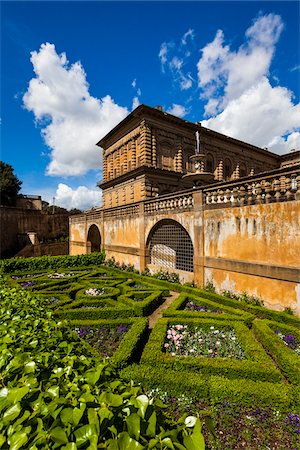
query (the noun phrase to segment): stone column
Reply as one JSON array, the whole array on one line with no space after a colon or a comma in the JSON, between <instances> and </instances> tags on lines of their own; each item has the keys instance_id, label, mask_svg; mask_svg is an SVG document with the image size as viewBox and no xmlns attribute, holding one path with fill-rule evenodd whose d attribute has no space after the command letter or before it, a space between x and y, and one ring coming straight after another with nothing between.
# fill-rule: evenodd
<instances>
[{"instance_id":1,"label":"stone column","mask_svg":"<svg viewBox=\"0 0 300 450\"><path fill-rule=\"evenodd\" d=\"M105 153L103 150L103 180L104 182L107 181L107 159L105 155Z\"/></svg>"},{"instance_id":2,"label":"stone column","mask_svg":"<svg viewBox=\"0 0 300 450\"><path fill-rule=\"evenodd\" d=\"M146 165L151 166L151 131L150 127L147 122L144 119L141 123L141 137L140 141L141 149L141 165L145 164Z\"/></svg>"},{"instance_id":3,"label":"stone column","mask_svg":"<svg viewBox=\"0 0 300 450\"><path fill-rule=\"evenodd\" d=\"M223 160L221 160L220 159L219 164L217 168L216 175L218 181L222 181L223 179Z\"/></svg>"},{"instance_id":4,"label":"stone column","mask_svg":"<svg viewBox=\"0 0 300 450\"><path fill-rule=\"evenodd\" d=\"M157 167L157 153L156 138L154 134L152 134L152 165L153 167Z\"/></svg>"},{"instance_id":5,"label":"stone column","mask_svg":"<svg viewBox=\"0 0 300 450\"><path fill-rule=\"evenodd\" d=\"M202 191L198 191L193 193L194 203L194 263L194 279L196 284L200 287L204 287L205 283L205 265L204 258L205 260L204 249L204 220L203 205L204 197Z\"/></svg>"},{"instance_id":6,"label":"stone column","mask_svg":"<svg viewBox=\"0 0 300 450\"><path fill-rule=\"evenodd\" d=\"M116 165L117 172L117 176L120 176L120 156L121 148L118 148L116 151L117 167Z\"/></svg>"},{"instance_id":7,"label":"stone column","mask_svg":"<svg viewBox=\"0 0 300 450\"><path fill-rule=\"evenodd\" d=\"M132 169L136 168L136 141L134 140L132 140L131 143L132 160Z\"/></svg>"}]
</instances>

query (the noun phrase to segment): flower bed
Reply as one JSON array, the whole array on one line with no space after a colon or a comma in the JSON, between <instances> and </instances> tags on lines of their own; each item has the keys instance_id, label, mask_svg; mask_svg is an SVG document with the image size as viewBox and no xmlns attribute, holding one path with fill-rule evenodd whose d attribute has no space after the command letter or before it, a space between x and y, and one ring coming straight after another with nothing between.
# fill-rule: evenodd
<instances>
[{"instance_id":1,"label":"flower bed","mask_svg":"<svg viewBox=\"0 0 300 450\"><path fill-rule=\"evenodd\" d=\"M78 336L82 339L90 352L92 348L95 354L110 358L110 363L117 367L124 367L130 362L139 348L145 336L148 320L144 318L122 318L124 319L101 320L73 320L69 323Z\"/></svg>"},{"instance_id":2,"label":"flower bed","mask_svg":"<svg viewBox=\"0 0 300 450\"><path fill-rule=\"evenodd\" d=\"M202 304L200 305L191 301L188 301L185 306L184 309L184 310L191 311L196 311L203 312L220 314L221 312L217 309L210 309L205 305Z\"/></svg>"},{"instance_id":3,"label":"flower bed","mask_svg":"<svg viewBox=\"0 0 300 450\"><path fill-rule=\"evenodd\" d=\"M237 337L234 330L223 330L221 331L213 326L211 326L209 330L205 330L200 327L193 327L191 328L186 325L177 324L175 325L171 325L167 332L164 345L165 350L173 356L203 356L213 358L220 357L224 358L226 357L230 358L245 359L245 354Z\"/></svg>"},{"instance_id":4,"label":"flower bed","mask_svg":"<svg viewBox=\"0 0 300 450\"><path fill-rule=\"evenodd\" d=\"M277 335L285 344L289 349L294 350L296 354L300 356L300 341L292 334L285 334L281 332L282 331L277 329L275 332Z\"/></svg>"},{"instance_id":5,"label":"flower bed","mask_svg":"<svg viewBox=\"0 0 300 450\"><path fill-rule=\"evenodd\" d=\"M204 336L204 351L213 356L208 358L204 354L193 356L193 352L186 356L180 355L180 344L179 342L178 356L174 357L171 353L166 352L165 344L168 343L166 337L172 334L168 332L174 324L174 319L168 318L159 320L155 326L145 347L141 359L141 363L150 365L153 364L160 365L178 370L189 370L203 374L210 375L224 375L229 378L249 378L255 380L269 381L276 382L282 379L280 372L278 371L272 361L258 342L253 334L242 321L223 321L207 319L195 319L187 318L181 321L180 325L186 326L194 335L197 328L202 330L200 334ZM223 333L228 346L229 335L233 338L231 342L230 353L226 356L218 355L216 347L220 347L221 351L225 351L225 345L221 345L220 337ZM186 335L186 341L194 344L189 346L188 350L195 348L195 352L200 352L199 342L195 345L194 339ZM212 334L219 337L212 340ZM217 330L220 333L210 333ZM212 354L207 351L212 349ZM230 333L234 330L234 335ZM220 341L220 345L215 344ZM183 340L178 338L176 341ZM171 344L174 345L174 339ZM211 329L212 326L216 328Z\"/></svg>"},{"instance_id":6,"label":"flower bed","mask_svg":"<svg viewBox=\"0 0 300 450\"><path fill-rule=\"evenodd\" d=\"M199 317L216 319L221 320L241 320L250 325L254 317L250 314L240 310L238 310L204 298L200 298L182 293L163 313L163 317L176 317L180 318L191 317Z\"/></svg>"},{"instance_id":7,"label":"flower bed","mask_svg":"<svg viewBox=\"0 0 300 450\"><path fill-rule=\"evenodd\" d=\"M125 325L121 324L115 327L103 326L92 326L88 325L79 327L75 327L73 330L83 339L96 350L104 357L109 357L113 355L125 333L128 333L129 327Z\"/></svg>"},{"instance_id":8,"label":"flower bed","mask_svg":"<svg viewBox=\"0 0 300 450\"><path fill-rule=\"evenodd\" d=\"M286 336L293 336L294 339L291 339L290 345L295 345L295 339L299 344L300 340L300 334L299 330L288 325L284 325L283 323L278 323L266 320L255 320L253 323L253 331L261 342L264 347L276 362L287 379L293 384L300 385L300 372L299 355L294 349L289 347L288 343L281 338L276 331L279 330L283 337Z\"/></svg>"}]
</instances>

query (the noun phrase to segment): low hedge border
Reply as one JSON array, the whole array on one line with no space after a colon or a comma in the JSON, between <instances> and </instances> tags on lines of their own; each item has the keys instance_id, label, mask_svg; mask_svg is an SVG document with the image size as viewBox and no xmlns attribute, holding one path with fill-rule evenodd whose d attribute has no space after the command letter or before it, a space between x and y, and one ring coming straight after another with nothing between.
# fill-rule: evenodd
<instances>
[{"instance_id":1,"label":"low hedge border","mask_svg":"<svg viewBox=\"0 0 300 450\"><path fill-rule=\"evenodd\" d=\"M87 320L110 319L114 319L130 317L136 317L136 314L133 308L129 308L124 305L124 307L119 306L118 308L114 307L100 308L88 310L89 309L75 309L64 308L60 307L55 310L55 316L63 319L74 320Z\"/></svg>"},{"instance_id":2,"label":"low hedge border","mask_svg":"<svg viewBox=\"0 0 300 450\"><path fill-rule=\"evenodd\" d=\"M135 364L121 370L120 374L126 381L133 380L142 384L148 390L157 388L175 397L179 397L184 394L194 399L200 399L209 402L212 406L216 404L221 404L225 401L237 403L242 406L248 406L252 407L276 405L276 408L280 409L286 412L298 411L300 406L300 398L299 391L296 387L282 383L273 383L262 381L255 381L242 378L231 380L221 376L204 376L186 371L181 372L155 365Z\"/></svg>"},{"instance_id":3,"label":"low hedge border","mask_svg":"<svg viewBox=\"0 0 300 450\"><path fill-rule=\"evenodd\" d=\"M72 300L68 295L59 293L48 294L43 292L41 293L35 294L37 298L42 299L43 303L44 303L48 306L47 307L51 309L55 309L72 302ZM52 297L56 298L58 301L58 303L51 302L50 300Z\"/></svg>"},{"instance_id":4,"label":"low hedge border","mask_svg":"<svg viewBox=\"0 0 300 450\"><path fill-rule=\"evenodd\" d=\"M210 318L218 320L241 320L246 322L250 326L254 316L243 311L239 311L235 309L228 306L224 306L219 303L213 302L204 298L202 298L183 293L181 293L178 298L174 300L172 304L163 312L163 317L181 317L186 318L188 317L193 318L197 317L202 318ZM221 313L221 314L180 309L189 301L193 301L192 302L198 305L204 305L209 307L213 309L218 309Z\"/></svg>"},{"instance_id":5,"label":"low hedge border","mask_svg":"<svg viewBox=\"0 0 300 450\"><path fill-rule=\"evenodd\" d=\"M109 359L110 364L117 368L125 367L131 362L144 339L147 332L148 322L148 318L136 318L132 319L124 318L126 319L106 320L95 320L91 321L85 320L73 320L68 323L73 327L88 326L107 326L111 328L120 325L130 325L130 329L121 340L117 349L113 355ZM90 345L81 338L82 345L89 349L94 355L101 358L101 355Z\"/></svg>"},{"instance_id":6,"label":"low hedge border","mask_svg":"<svg viewBox=\"0 0 300 450\"><path fill-rule=\"evenodd\" d=\"M298 329L282 323L278 323L266 320L255 320L253 323L253 330L255 334L268 353L273 357L289 382L296 385L300 385L300 357L293 350L288 348L280 338L276 335L275 330L279 329L279 330L296 336L299 343L300 341L300 333Z\"/></svg>"},{"instance_id":7,"label":"low hedge border","mask_svg":"<svg viewBox=\"0 0 300 450\"><path fill-rule=\"evenodd\" d=\"M131 298L132 295L143 294L139 291L135 293L127 293L127 295L122 295L118 297L118 302L121 302L126 305L134 309L136 315L141 316L145 316L151 314L156 308L162 304L163 300L163 291L156 291L149 294L148 291L148 296L141 301L138 301Z\"/></svg>"},{"instance_id":8,"label":"low hedge border","mask_svg":"<svg viewBox=\"0 0 300 450\"><path fill-rule=\"evenodd\" d=\"M234 330L239 340L246 355L247 360L240 360L227 358L185 357L175 357L163 352L163 345L168 327L172 324L176 324L176 319L166 318L158 321L151 334L149 340L144 349L141 359L141 363L148 364L156 363L165 367L180 370L193 370L205 375L211 375L218 374L223 375L229 378L249 378L255 380L259 380L277 382L282 380L281 374L255 337L243 322L239 321L213 321L210 319L194 319L188 318L184 319L180 318L180 324L187 325L196 326L207 329L213 325L219 328L232 329Z\"/></svg>"},{"instance_id":9,"label":"low hedge border","mask_svg":"<svg viewBox=\"0 0 300 450\"><path fill-rule=\"evenodd\" d=\"M104 262L105 256L105 252L92 252L94 253L72 256L68 255L58 256L51 256L31 257L27 258L19 257L3 260L1 261L0 266L3 272L6 273L14 272L23 270L28 271L33 270L54 269L63 268L92 266L90 265L99 266Z\"/></svg>"},{"instance_id":10,"label":"low hedge border","mask_svg":"<svg viewBox=\"0 0 300 450\"><path fill-rule=\"evenodd\" d=\"M87 306L87 307L91 306L91 307L95 306L99 306L99 308L114 307L118 307L118 305L116 301L110 298L101 299L98 297L94 297L96 298L92 298L89 300L77 300L65 303L60 305L62 308L73 309L78 309L82 306Z\"/></svg>"}]
</instances>

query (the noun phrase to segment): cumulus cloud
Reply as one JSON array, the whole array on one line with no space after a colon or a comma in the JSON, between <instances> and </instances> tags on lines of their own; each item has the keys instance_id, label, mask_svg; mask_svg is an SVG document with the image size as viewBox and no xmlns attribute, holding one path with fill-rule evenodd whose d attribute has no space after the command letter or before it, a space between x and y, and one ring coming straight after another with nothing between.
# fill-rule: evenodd
<instances>
[{"instance_id":1,"label":"cumulus cloud","mask_svg":"<svg viewBox=\"0 0 300 450\"><path fill-rule=\"evenodd\" d=\"M240 97L229 102L227 106L220 114L205 121L201 121L202 125L227 135L235 137L261 147L267 147L280 154L288 151L292 148L300 148L300 133L296 131L299 126L300 108L300 104L294 105L292 101L293 95L288 89L279 86L275 87L271 86L268 79L264 77L257 83L243 93Z\"/></svg>"},{"instance_id":2,"label":"cumulus cloud","mask_svg":"<svg viewBox=\"0 0 300 450\"><path fill-rule=\"evenodd\" d=\"M181 118L185 116L188 112L188 111L184 106L177 104L173 104L171 108L169 108L166 112L173 115Z\"/></svg>"},{"instance_id":3,"label":"cumulus cloud","mask_svg":"<svg viewBox=\"0 0 300 450\"><path fill-rule=\"evenodd\" d=\"M56 205L63 207L69 210L73 208L77 208L83 210L85 210L96 206L100 206L102 202L102 194L100 189L96 190L89 189L85 186L80 186L75 189L73 189L69 186L60 182L56 190L55 199Z\"/></svg>"},{"instance_id":4,"label":"cumulus cloud","mask_svg":"<svg viewBox=\"0 0 300 450\"><path fill-rule=\"evenodd\" d=\"M133 98L132 106L132 110L136 109L140 104L139 98L136 96Z\"/></svg>"},{"instance_id":5,"label":"cumulus cloud","mask_svg":"<svg viewBox=\"0 0 300 450\"><path fill-rule=\"evenodd\" d=\"M214 39L202 49L202 55L197 65L198 73L198 84L201 94L201 98L207 100L204 109L206 116L213 116L202 122L203 125L230 136L250 142L261 147L266 147L277 153L284 153L293 148L300 148L300 105L293 102L293 93L285 87L279 86L272 86L268 78L270 67L277 43L283 28L283 24L279 15L269 14L257 18L245 33L245 42L235 51L225 44L224 34L222 30L218 30Z\"/></svg>"},{"instance_id":6,"label":"cumulus cloud","mask_svg":"<svg viewBox=\"0 0 300 450\"><path fill-rule=\"evenodd\" d=\"M202 50L202 55L197 65L198 71L198 83L202 91L202 98L211 98L212 95L216 94L219 100L218 109L220 110L225 107L228 102L238 97L262 78L268 74L271 61L275 50L275 46L280 36L283 26L280 16L272 14L265 16L259 17L245 33L246 41L237 51L231 51L229 46L224 44L224 35L222 30L218 30L213 41L205 46Z\"/></svg>"},{"instance_id":7,"label":"cumulus cloud","mask_svg":"<svg viewBox=\"0 0 300 450\"><path fill-rule=\"evenodd\" d=\"M101 163L99 149L95 144L130 112L126 108L119 106L108 94L99 100L89 94L89 87L84 69L79 61L70 65L65 53L57 54L54 44L46 43L41 45L40 50L31 52L31 60L36 77L31 79L26 93L23 97L24 106L29 111L33 112L36 120L42 127L42 134L46 144L50 150L50 162L46 171L47 175L60 176L76 176L84 174L89 170L99 167Z\"/></svg>"}]
</instances>

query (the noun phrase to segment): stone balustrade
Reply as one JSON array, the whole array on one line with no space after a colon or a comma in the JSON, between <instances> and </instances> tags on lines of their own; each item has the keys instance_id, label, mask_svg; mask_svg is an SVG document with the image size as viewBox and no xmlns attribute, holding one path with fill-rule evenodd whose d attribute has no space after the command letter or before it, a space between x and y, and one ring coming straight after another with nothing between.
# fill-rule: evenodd
<instances>
[{"instance_id":1,"label":"stone balustrade","mask_svg":"<svg viewBox=\"0 0 300 450\"><path fill-rule=\"evenodd\" d=\"M138 215L140 210L139 208L139 204L131 204L123 206L115 207L103 210L103 217L106 219L122 217L131 216L136 216Z\"/></svg>"},{"instance_id":2,"label":"stone balustrade","mask_svg":"<svg viewBox=\"0 0 300 450\"><path fill-rule=\"evenodd\" d=\"M146 201L144 205L144 210L145 214L153 214L164 213L175 210L180 211L192 210L194 205L193 192L187 192L189 193L173 194L169 196L158 199Z\"/></svg>"},{"instance_id":3,"label":"stone balustrade","mask_svg":"<svg viewBox=\"0 0 300 450\"><path fill-rule=\"evenodd\" d=\"M228 206L243 206L255 204L265 204L273 202L282 202L300 199L300 170L293 167L293 170L280 174L266 176L256 176L242 182L224 183L216 187L206 188L204 190L205 201L206 205L214 205L217 207L221 204L228 204Z\"/></svg>"}]
</instances>

